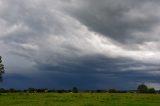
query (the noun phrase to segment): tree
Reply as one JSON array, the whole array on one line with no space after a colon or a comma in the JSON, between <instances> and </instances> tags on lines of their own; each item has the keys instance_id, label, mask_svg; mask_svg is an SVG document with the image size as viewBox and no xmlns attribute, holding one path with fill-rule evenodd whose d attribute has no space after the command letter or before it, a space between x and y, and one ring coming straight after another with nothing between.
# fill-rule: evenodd
<instances>
[{"instance_id":1,"label":"tree","mask_svg":"<svg viewBox=\"0 0 160 106\"><path fill-rule=\"evenodd\" d=\"M0 81L2 81L2 75L4 72L4 65L2 63L2 57L0 55Z\"/></svg>"},{"instance_id":2,"label":"tree","mask_svg":"<svg viewBox=\"0 0 160 106\"><path fill-rule=\"evenodd\" d=\"M156 90L153 88L149 88L148 91L148 93L156 93Z\"/></svg>"},{"instance_id":3,"label":"tree","mask_svg":"<svg viewBox=\"0 0 160 106\"><path fill-rule=\"evenodd\" d=\"M142 93L147 93L148 91L148 87L144 84L140 84L137 88L137 92Z\"/></svg>"},{"instance_id":4,"label":"tree","mask_svg":"<svg viewBox=\"0 0 160 106\"><path fill-rule=\"evenodd\" d=\"M107 92L112 93L117 93L117 90L115 89L111 89Z\"/></svg>"},{"instance_id":5,"label":"tree","mask_svg":"<svg viewBox=\"0 0 160 106\"><path fill-rule=\"evenodd\" d=\"M78 88L77 87L73 87L72 90L73 93L78 93Z\"/></svg>"}]
</instances>

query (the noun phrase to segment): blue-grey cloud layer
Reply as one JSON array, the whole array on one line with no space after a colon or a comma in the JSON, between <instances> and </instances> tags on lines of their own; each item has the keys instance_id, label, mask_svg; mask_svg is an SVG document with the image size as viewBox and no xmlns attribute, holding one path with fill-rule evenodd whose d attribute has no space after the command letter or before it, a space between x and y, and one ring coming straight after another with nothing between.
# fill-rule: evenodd
<instances>
[{"instance_id":1,"label":"blue-grey cloud layer","mask_svg":"<svg viewBox=\"0 0 160 106\"><path fill-rule=\"evenodd\" d=\"M158 14L160 1L154 0L151 1L147 0L137 0L133 1L129 0L80 0L82 1L74 0L45 0L47 1L39 0L0 0L1 9L0 10L0 49L1 47L0 55L2 55L4 59L4 63L6 67L6 73L4 77L4 81L1 87L16 87L20 88L31 87L66 88L77 86L85 89L90 88L109 88L132 89L139 83L145 83L159 87L160 79L158 78L160 75L159 68L160 56L160 49L159 42L160 38L159 34L160 24L160 15Z\"/></svg>"}]
</instances>

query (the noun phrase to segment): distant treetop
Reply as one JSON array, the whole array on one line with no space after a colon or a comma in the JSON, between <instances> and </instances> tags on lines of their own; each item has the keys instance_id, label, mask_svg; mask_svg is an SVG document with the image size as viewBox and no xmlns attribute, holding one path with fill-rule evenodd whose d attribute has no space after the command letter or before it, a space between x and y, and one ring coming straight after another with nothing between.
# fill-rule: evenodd
<instances>
[{"instance_id":1,"label":"distant treetop","mask_svg":"<svg viewBox=\"0 0 160 106\"><path fill-rule=\"evenodd\" d=\"M2 81L2 74L3 74L5 70L4 69L4 65L2 63L2 57L0 55L0 81Z\"/></svg>"}]
</instances>

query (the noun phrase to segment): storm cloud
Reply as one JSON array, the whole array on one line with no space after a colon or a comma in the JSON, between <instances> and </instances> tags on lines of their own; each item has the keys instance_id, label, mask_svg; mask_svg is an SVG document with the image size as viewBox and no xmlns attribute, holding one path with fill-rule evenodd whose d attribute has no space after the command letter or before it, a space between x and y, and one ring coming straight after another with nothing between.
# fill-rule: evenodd
<instances>
[{"instance_id":1,"label":"storm cloud","mask_svg":"<svg viewBox=\"0 0 160 106\"><path fill-rule=\"evenodd\" d=\"M52 82L57 83L49 88L56 86L59 87L70 87L75 85L84 88L114 87L126 89L133 89L137 84L142 83L159 86L160 81L158 78L160 75L159 67L160 59L160 35L160 15L158 14L160 1L154 0L151 1L147 0L95 0L45 0L47 1L39 0L0 0L1 9L0 10L0 54L3 58L3 61L6 67L6 82L2 85L5 87L12 87L8 86L11 82L8 80L17 79L12 81L23 83L16 80L21 78L27 84L23 84L21 88L31 86L39 86L35 84L42 81L41 79L47 79L46 84L40 86L48 87ZM87 78L91 78L92 83L87 87L88 84L84 82ZM30 85L26 85L34 79L36 82ZM125 81L127 82L119 86L119 83ZM72 79L76 82L69 83ZM11 85L20 87L21 85ZM70 81L65 82L67 78ZM122 87L126 84L128 87ZM22 76L20 77L14 77L16 76ZM109 85L105 85L106 82Z\"/></svg>"},{"instance_id":2,"label":"storm cloud","mask_svg":"<svg viewBox=\"0 0 160 106\"><path fill-rule=\"evenodd\" d=\"M158 15L159 7L159 2L156 0L148 1L150 0L137 0L133 1L129 0L102 0L98 1L94 0L81 0L80 5L76 5L76 6L69 10L73 16L77 18L90 29L93 31L98 32L104 35L104 36L108 36L122 43L141 43L146 41L159 40L157 26L158 28L159 26L159 13Z\"/></svg>"}]
</instances>

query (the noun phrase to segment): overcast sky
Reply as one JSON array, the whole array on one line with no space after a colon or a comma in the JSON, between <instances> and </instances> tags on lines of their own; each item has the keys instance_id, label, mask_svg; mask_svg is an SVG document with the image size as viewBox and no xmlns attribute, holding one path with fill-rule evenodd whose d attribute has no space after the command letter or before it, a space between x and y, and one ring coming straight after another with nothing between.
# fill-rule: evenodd
<instances>
[{"instance_id":1,"label":"overcast sky","mask_svg":"<svg viewBox=\"0 0 160 106\"><path fill-rule=\"evenodd\" d=\"M6 68L6 72L4 76L4 81L0 85L0 87L9 88L26 88L30 87L53 88L71 88L75 86L81 89L107 89L111 88L122 89L136 89L138 84L143 83L160 90L160 12L160 0L0 0L0 54L3 58L3 62Z\"/></svg>"}]
</instances>

